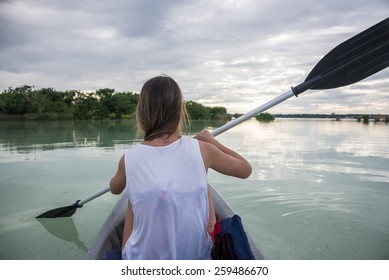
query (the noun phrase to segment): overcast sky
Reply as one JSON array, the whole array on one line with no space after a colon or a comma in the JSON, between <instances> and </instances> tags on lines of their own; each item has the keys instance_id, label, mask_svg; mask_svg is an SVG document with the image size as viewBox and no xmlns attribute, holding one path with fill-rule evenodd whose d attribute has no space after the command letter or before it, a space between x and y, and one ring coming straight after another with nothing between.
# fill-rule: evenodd
<instances>
[{"instance_id":1,"label":"overcast sky","mask_svg":"<svg viewBox=\"0 0 389 280\"><path fill-rule=\"evenodd\" d=\"M0 91L25 84L64 90L95 90L103 88L113 88L117 91L139 92L145 80L159 74L168 74L178 82L186 100L194 100L209 106L225 106L230 113L244 113L278 96L303 81L310 71L323 56L340 43L389 16L389 0L327 0L323 1L305 0L169 0L165 1L135 0L0 0ZM297 98L292 98L268 111L272 113L389 113L389 67L359 83L339 89L305 92Z\"/></svg>"}]
</instances>

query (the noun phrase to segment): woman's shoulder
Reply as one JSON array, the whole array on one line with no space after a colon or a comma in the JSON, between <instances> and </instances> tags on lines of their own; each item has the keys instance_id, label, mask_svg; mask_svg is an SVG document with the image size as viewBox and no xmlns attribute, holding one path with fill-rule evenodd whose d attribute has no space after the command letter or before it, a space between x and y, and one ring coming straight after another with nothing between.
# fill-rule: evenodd
<instances>
[{"instance_id":1,"label":"woman's shoulder","mask_svg":"<svg viewBox=\"0 0 389 280\"><path fill-rule=\"evenodd\" d=\"M126 155L130 155L140 153L145 150L145 146L140 143L137 144L133 145L126 149L124 153Z\"/></svg>"},{"instance_id":2,"label":"woman's shoulder","mask_svg":"<svg viewBox=\"0 0 389 280\"><path fill-rule=\"evenodd\" d=\"M182 135L180 140L183 142L192 143L196 143L197 141L198 140L188 135Z\"/></svg>"}]
</instances>

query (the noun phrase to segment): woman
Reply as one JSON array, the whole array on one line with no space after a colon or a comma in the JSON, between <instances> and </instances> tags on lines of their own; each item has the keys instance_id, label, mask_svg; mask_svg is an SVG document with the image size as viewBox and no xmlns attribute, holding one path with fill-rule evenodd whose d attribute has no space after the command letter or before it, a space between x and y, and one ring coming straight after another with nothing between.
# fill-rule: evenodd
<instances>
[{"instance_id":1,"label":"woman","mask_svg":"<svg viewBox=\"0 0 389 280\"><path fill-rule=\"evenodd\" d=\"M207 182L207 170L211 168L221 173L241 178L247 178L251 173L251 166L242 156L219 143L208 130L203 130L193 138L181 135L181 127L187 123L187 114L183 97L178 84L171 78L167 76L158 76L146 82L141 91L136 111L138 129L144 133L144 141L140 144L134 146L127 150L120 160L117 172L110 181L110 189L113 194L120 194L125 188L129 199L124 228L122 259L210 259L212 244L209 234L213 229L215 219L211 195Z\"/></svg>"}]
</instances>

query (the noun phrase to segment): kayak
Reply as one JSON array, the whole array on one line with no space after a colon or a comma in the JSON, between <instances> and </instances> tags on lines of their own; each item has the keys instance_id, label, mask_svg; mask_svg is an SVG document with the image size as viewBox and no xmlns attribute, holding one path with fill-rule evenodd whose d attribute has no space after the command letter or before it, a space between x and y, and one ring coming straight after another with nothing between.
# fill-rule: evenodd
<instances>
[{"instance_id":1,"label":"kayak","mask_svg":"<svg viewBox=\"0 0 389 280\"><path fill-rule=\"evenodd\" d=\"M108 216L87 253L85 259L90 260L100 260L104 258L105 253L111 250L121 250L124 222L127 206L127 199L126 195L122 195L117 202L111 212ZM233 210L217 191L211 186L213 200L217 221L228 217L232 217L235 213ZM245 230L251 249L255 259L263 260L265 259L264 255L246 229Z\"/></svg>"}]
</instances>

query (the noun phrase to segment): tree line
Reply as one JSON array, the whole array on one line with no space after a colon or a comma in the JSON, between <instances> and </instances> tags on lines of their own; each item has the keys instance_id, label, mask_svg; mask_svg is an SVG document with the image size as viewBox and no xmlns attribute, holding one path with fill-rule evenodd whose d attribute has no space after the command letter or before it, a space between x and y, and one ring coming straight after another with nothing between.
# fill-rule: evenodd
<instances>
[{"instance_id":1,"label":"tree line","mask_svg":"<svg viewBox=\"0 0 389 280\"><path fill-rule=\"evenodd\" d=\"M334 113L330 114L275 114L274 117L279 118L324 118L340 120L343 119L354 119L358 121L369 122L369 120L371 120L375 122L378 122L383 121L387 123L389 122L389 115L387 114L337 114Z\"/></svg>"},{"instance_id":2,"label":"tree line","mask_svg":"<svg viewBox=\"0 0 389 280\"><path fill-rule=\"evenodd\" d=\"M131 92L117 92L113 89L107 88L101 89L91 92L85 92L74 90L59 91L52 88L38 88L26 85L21 87L9 88L0 94L0 120L35 120L72 119L86 120L93 119L97 120L106 119L132 119L139 99L139 94ZM208 107L193 101L186 101L186 107L191 120L230 119L230 116L224 107Z\"/></svg>"}]
</instances>

